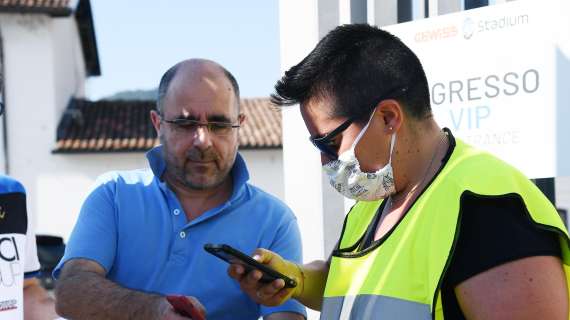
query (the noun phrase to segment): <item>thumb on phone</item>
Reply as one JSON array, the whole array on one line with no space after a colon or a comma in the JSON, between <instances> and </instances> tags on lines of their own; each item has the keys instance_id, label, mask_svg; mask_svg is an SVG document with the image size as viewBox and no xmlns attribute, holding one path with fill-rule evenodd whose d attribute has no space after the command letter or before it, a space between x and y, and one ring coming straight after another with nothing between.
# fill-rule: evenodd
<instances>
[{"instance_id":1,"label":"thumb on phone","mask_svg":"<svg viewBox=\"0 0 570 320\"><path fill-rule=\"evenodd\" d=\"M261 248L259 248L254 251L253 258L261 263L265 264L269 266L279 272L293 279L297 282L297 286L293 289L292 296L294 297L299 295L302 293L304 286L304 279L303 274L300 267L295 263L284 259L278 254L269 250ZM289 293L288 297L291 296Z\"/></svg>"}]
</instances>

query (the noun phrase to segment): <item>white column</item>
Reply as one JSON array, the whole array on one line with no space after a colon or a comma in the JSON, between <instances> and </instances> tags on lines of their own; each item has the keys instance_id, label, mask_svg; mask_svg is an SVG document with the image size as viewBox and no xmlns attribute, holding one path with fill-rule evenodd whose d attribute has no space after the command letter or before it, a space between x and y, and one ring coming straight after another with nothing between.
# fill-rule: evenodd
<instances>
[{"instance_id":1,"label":"white column","mask_svg":"<svg viewBox=\"0 0 570 320\"><path fill-rule=\"evenodd\" d=\"M395 24L398 22L398 0L367 0L368 8L367 13L368 19L368 23L378 26L385 26Z\"/></svg>"},{"instance_id":2,"label":"white column","mask_svg":"<svg viewBox=\"0 0 570 320\"><path fill-rule=\"evenodd\" d=\"M283 140L284 190L286 203L290 206L297 216L303 239L305 261L324 258L323 238L322 194L321 171L318 154L308 140L308 134L297 106L283 108ZM279 4L280 14L280 36L281 68L283 72L299 62L313 49L319 38L318 31L318 11L317 0L281 0Z\"/></svg>"},{"instance_id":3,"label":"white column","mask_svg":"<svg viewBox=\"0 0 570 320\"><path fill-rule=\"evenodd\" d=\"M425 0L413 0L412 3L412 19L415 20L421 19L425 18Z\"/></svg>"},{"instance_id":4,"label":"white column","mask_svg":"<svg viewBox=\"0 0 570 320\"><path fill-rule=\"evenodd\" d=\"M309 135L300 115L299 108L296 106L283 108L283 156L285 201L297 215L303 241L305 261L327 258L339 237L344 218L344 201L342 196L337 193L329 186L327 178L323 175L320 162L320 155L308 140ZM281 0L279 4L280 18L281 68L283 72L299 62L314 48L319 39L340 24L366 21L366 0Z\"/></svg>"},{"instance_id":5,"label":"white column","mask_svg":"<svg viewBox=\"0 0 570 320\"><path fill-rule=\"evenodd\" d=\"M283 108L283 157L285 201L296 214L301 234L303 246L303 260L307 262L324 258L324 232L321 171L319 155L308 141L308 134L297 106ZM281 70L284 72L299 62L313 49L319 38L319 27L318 0L279 0ZM318 319L318 313L308 309L308 319Z\"/></svg>"},{"instance_id":6,"label":"white column","mask_svg":"<svg viewBox=\"0 0 570 320\"><path fill-rule=\"evenodd\" d=\"M437 16L439 12L439 0L429 0L428 3L428 16L430 17Z\"/></svg>"},{"instance_id":7,"label":"white column","mask_svg":"<svg viewBox=\"0 0 570 320\"><path fill-rule=\"evenodd\" d=\"M437 0L438 2L438 9L437 14L440 15L456 12L462 11L464 7L464 3L463 0Z\"/></svg>"}]
</instances>

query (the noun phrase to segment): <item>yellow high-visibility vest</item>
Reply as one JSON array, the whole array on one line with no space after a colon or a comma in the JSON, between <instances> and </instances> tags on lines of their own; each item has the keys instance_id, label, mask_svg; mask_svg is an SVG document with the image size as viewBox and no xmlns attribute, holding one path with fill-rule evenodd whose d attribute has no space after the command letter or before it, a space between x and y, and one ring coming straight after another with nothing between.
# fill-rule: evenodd
<instances>
[{"instance_id":1,"label":"yellow high-visibility vest","mask_svg":"<svg viewBox=\"0 0 570 320\"><path fill-rule=\"evenodd\" d=\"M355 320L376 319L416 320L421 319L443 319L441 300L441 283L454 251L461 217L460 202L462 195L472 193L482 196L509 196L521 198L527 211L522 213L537 227L551 231L559 236L567 282L570 278L570 254L568 233L555 208L536 186L516 169L488 153L475 149L456 139L456 144L447 162L436 177L423 192L402 219L384 240L360 251L359 246L382 201L358 202L347 215L338 249L333 252L325 290L321 316L322 320L347 319Z\"/></svg>"}]
</instances>

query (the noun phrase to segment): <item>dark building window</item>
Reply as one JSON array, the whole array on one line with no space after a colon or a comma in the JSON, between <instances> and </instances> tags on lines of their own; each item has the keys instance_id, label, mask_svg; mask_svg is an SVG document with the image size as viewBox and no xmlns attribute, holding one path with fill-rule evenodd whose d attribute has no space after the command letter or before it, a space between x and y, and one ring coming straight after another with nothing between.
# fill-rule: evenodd
<instances>
[{"instance_id":1,"label":"dark building window","mask_svg":"<svg viewBox=\"0 0 570 320\"><path fill-rule=\"evenodd\" d=\"M397 5L398 3L397 13L398 11L398 23L407 22L412 20L412 0L398 0Z\"/></svg>"},{"instance_id":2,"label":"dark building window","mask_svg":"<svg viewBox=\"0 0 570 320\"><path fill-rule=\"evenodd\" d=\"M489 5L489 1L487 0L465 0L465 10L473 9L481 7L487 6Z\"/></svg>"}]
</instances>

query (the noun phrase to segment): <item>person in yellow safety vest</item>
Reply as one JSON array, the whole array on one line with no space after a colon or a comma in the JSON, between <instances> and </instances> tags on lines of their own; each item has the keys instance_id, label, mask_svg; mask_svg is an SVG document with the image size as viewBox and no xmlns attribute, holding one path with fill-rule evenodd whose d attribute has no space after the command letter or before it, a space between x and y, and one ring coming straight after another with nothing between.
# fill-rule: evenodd
<instances>
[{"instance_id":1,"label":"person in yellow safety vest","mask_svg":"<svg viewBox=\"0 0 570 320\"><path fill-rule=\"evenodd\" d=\"M343 195L358 201L346 217L339 242L328 260L296 265L267 250L257 249L254 258L296 279L299 285L292 289L285 288L282 279L268 284L260 284L261 271L246 272L239 264L230 265L228 272L252 299L264 305L278 305L291 297L321 312L321 319L569 319L568 277L570 258L568 233L556 210L535 185L516 169L488 153L475 149L454 136L448 128L441 129L432 116L429 91L425 73L417 56L396 37L385 31L369 25L345 25L336 28L323 38L309 55L289 70L277 84L273 100L278 105L298 104L312 142L321 151L321 161L333 187Z\"/></svg>"}]
</instances>

